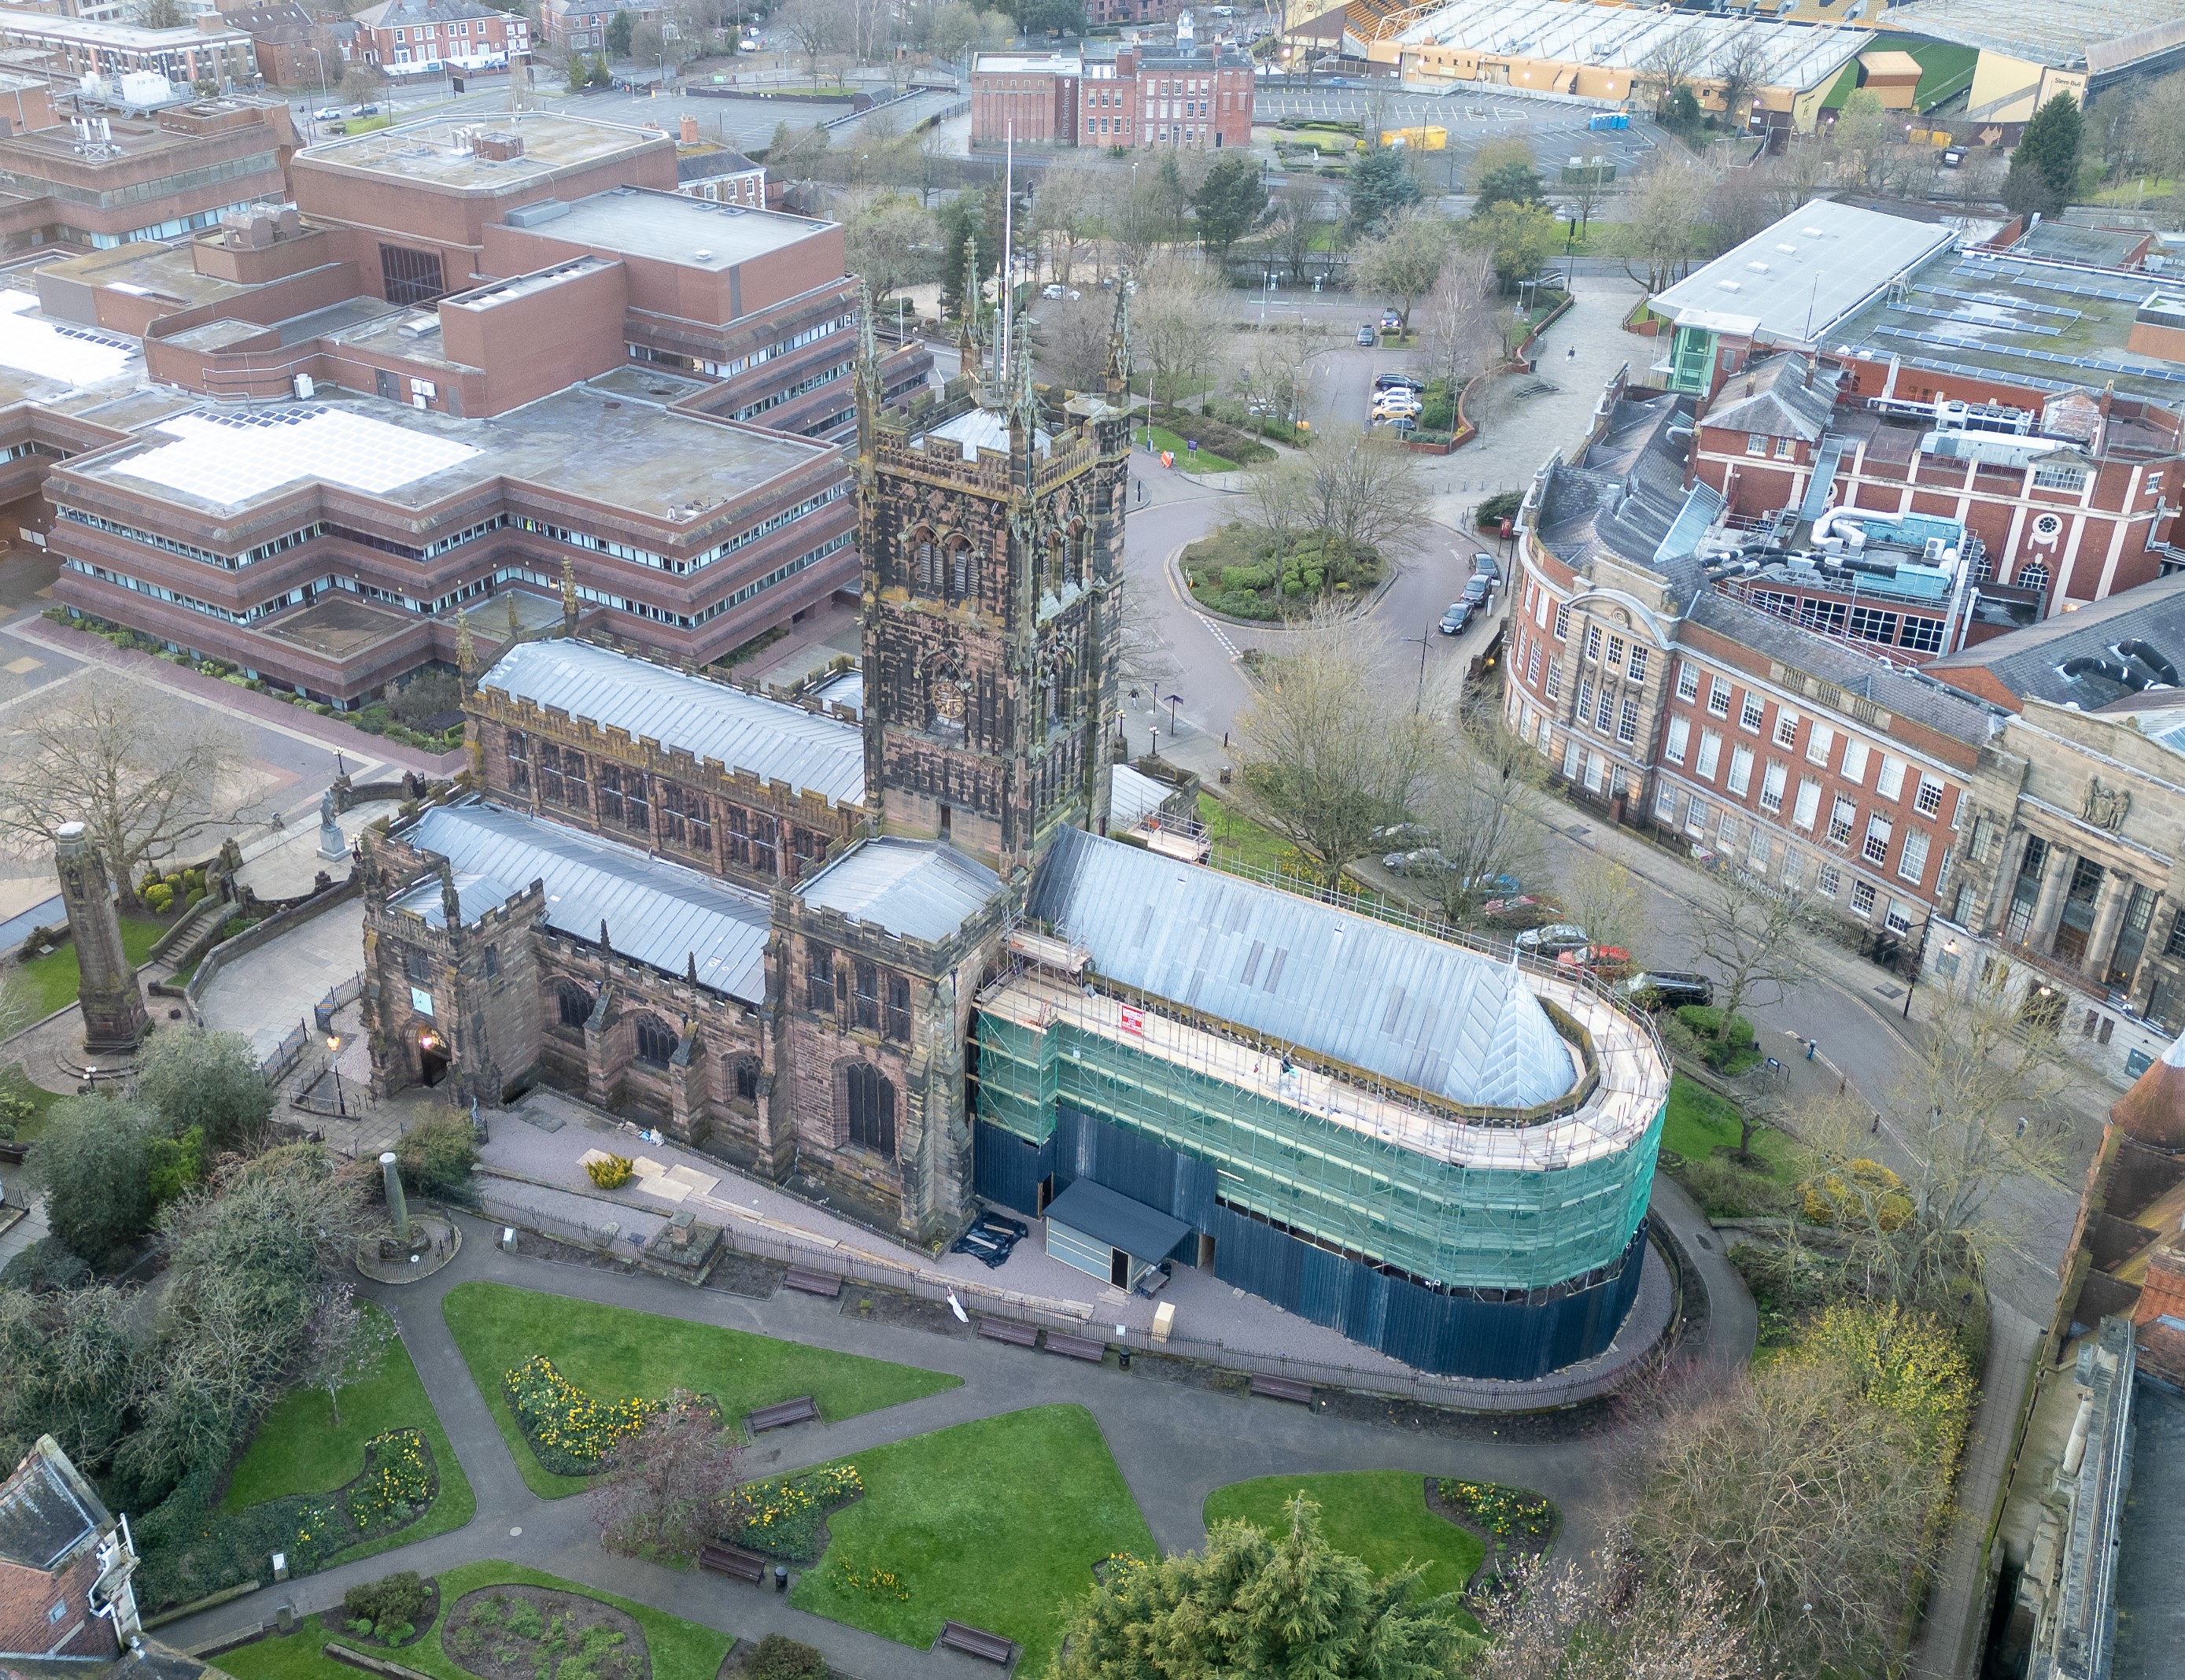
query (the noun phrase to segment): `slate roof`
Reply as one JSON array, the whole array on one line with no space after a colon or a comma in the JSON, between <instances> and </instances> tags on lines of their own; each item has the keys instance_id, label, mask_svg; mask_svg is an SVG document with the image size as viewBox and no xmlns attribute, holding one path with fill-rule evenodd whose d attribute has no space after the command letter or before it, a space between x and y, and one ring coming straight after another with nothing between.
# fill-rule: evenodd
<instances>
[{"instance_id":1,"label":"slate roof","mask_svg":"<svg viewBox=\"0 0 2185 1680\"><path fill-rule=\"evenodd\" d=\"M865 841L799 884L796 893L809 906L837 910L853 921L870 924L892 934L933 943L947 939L987 904L1001 888L997 873L945 843L883 837Z\"/></svg>"},{"instance_id":2,"label":"slate roof","mask_svg":"<svg viewBox=\"0 0 2185 1680\"><path fill-rule=\"evenodd\" d=\"M2179 688L2177 675L2185 672L2185 573L2154 580L1930 662L1927 668L1947 680L1951 671L1984 670L2009 694L2093 710L2163 682Z\"/></svg>"},{"instance_id":3,"label":"slate roof","mask_svg":"<svg viewBox=\"0 0 2185 1680\"><path fill-rule=\"evenodd\" d=\"M517 643L481 679L478 686L640 738L774 781L785 781L796 792L813 792L837 804L860 804L864 794L863 733L856 725L740 691L721 683L573 639Z\"/></svg>"},{"instance_id":4,"label":"slate roof","mask_svg":"<svg viewBox=\"0 0 2185 1680\"><path fill-rule=\"evenodd\" d=\"M1786 351L1752 365L1741 378L1733 375L1702 418L1707 426L1774 437L1790 437L1809 442L1818 441L1828 428L1836 399L1838 376L1836 368L1815 371L1809 378L1806 357Z\"/></svg>"},{"instance_id":5,"label":"slate roof","mask_svg":"<svg viewBox=\"0 0 2185 1680\"><path fill-rule=\"evenodd\" d=\"M388 28L427 23L440 23L508 15L473 0L382 0L355 14L358 21L373 28Z\"/></svg>"},{"instance_id":6,"label":"slate roof","mask_svg":"<svg viewBox=\"0 0 2185 1680\"><path fill-rule=\"evenodd\" d=\"M429 808L399 837L453 865L465 925L538 880L545 882L547 923L580 940L597 941L604 921L612 949L668 973L683 976L694 960L700 984L749 1003L763 1002L763 957L771 921L768 898L630 848L481 801ZM444 922L439 884L428 879L393 901L437 927Z\"/></svg>"},{"instance_id":7,"label":"slate roof","mask_svg":"<svg viewBox=\"0 0 2185 1680\"><path fill-rule=\"evenodd\" d=\"M51 1436L41 1436L12 1475L0 1485L0 1560L47 1573L57 1570L84 1545L95 1540L112 1519L95 1492Z\"/></svg>"},{"instance_id":8,"label":"slate roof","mask_svg":"<svg viewBox=\"0 0 2185 1680\"><path fill-rule=\"evenodd\" d=\"M1537 523L1541 539L1555 554L1580 567L1599 549L1678 577L1676 563L1686 559L1722 506L1719 494L1706 484L1684 485L1693 415L1689 400L1662 397L1640 402L1620 401L1606 436L1590 447L1579 464L1552 467L1544 490Z\"/></svg>"},{"instance_id":9,"label":"slate roof","mask_svg":"<svg viewBox=\"0 0 2185 1680\"><path fill-rule=\"evenodd\" d=\"M1573 1058L1519 971L1467 950L1260 885L1065 827L1041 865L1026 910L1088 952L1099 975L1459 1102L1511 1109L1543 1104L1567 1094L1577 1081Z\"/></svg>"}]
</instances>

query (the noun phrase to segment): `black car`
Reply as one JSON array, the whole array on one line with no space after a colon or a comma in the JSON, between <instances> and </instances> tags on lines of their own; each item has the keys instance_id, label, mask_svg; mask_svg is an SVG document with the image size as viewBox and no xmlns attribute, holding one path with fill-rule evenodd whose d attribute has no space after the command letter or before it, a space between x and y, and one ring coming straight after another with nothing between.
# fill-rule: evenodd
<instances>
[{"instance_id":1,"label":"black car","mask_svg":"<svg viewBox=\"0 0 2185 1680\"><path fill-rule=\"evenodd\" d=\"M1642 971L1618 983L1616 989L1635 1005L1650 1011L1692 1005L1709 1005L1713 1000L1713 983L1704 975L1678 972Z\"/></svg>"},{"instance_id":2,"label":"black car","mask_svg":"<svg viewBox=\"0 0 2185 1680\"><path fill-rule=\"evenodd\" d=\"M1441 634L1453 636L1461 633L1476 608L1476 602L1468 599L1452 603L1439 622L1438 628Z\"/></svg>"},{"instance_id":3,"label":"black car","mask_svg":"<svg viewBox=\"0 0 2185 1680\"><path fill-rule=\"evenodd\" d=\"M1492 555L1484 552L1475 552L1472 557L1472 568L1473 574L1499 580L1500 574L1497 562Z\"/></svg>"},{"instance_id":4,"label":"black car","mask_svg":"<svg viewBox=\"0 0 2185 1680\"><path fill-rule=\"evenodd\" d=\"M1482 605L1486 602L1495 585L1495 579L1482 574L1475 574L1467 580L1463 594L1464 599L1476 607Z\"/></svg>"},{"instance_id":5,"label":"black car","mask_svg":"<svg viewBox=\"0 0 2185 1680\"><path fill-rule=\"evenodd\" d=\"M1425 388L1423 381L1413 375L1399 372L1389 372L1378 374L1373 387L1376 393L1399 389L1422 393Z\"/></svg>"}]
</instances>

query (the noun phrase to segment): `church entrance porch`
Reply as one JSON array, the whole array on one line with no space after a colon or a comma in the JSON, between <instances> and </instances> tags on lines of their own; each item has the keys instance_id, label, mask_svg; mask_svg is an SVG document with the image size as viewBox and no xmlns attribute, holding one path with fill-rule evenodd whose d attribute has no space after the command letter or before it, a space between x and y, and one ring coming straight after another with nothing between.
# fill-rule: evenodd
<instances>
[{"instance_id":1,"label":"church entrance porch","mask_svg":"<svg viewBox=\"0 0 2185 1680\"><path fill-rule=\"evenodd\" d=\"M419 1083L428 1088L436 1087L447 1074L450 1066L450 1058L441 1035L433 1028L423 1027L417 1030L416 1045L419 1070Z\"/></svg>"}]
</instances>

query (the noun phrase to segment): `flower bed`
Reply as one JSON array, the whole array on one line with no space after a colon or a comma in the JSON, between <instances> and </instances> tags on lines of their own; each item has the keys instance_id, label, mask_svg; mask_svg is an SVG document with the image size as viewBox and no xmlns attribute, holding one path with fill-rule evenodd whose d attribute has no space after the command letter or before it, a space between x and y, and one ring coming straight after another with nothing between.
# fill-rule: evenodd
<instances>
[{"instance_id":1,"label":"flower bed","mask_svg":"<svg viewBox=\"0 0 2185 1680\"><path fill-rule=\"evenodd\" d=\"M577 1593L530 1587L484 1588L463 1596L450 1612L442 1632L442 1646L456 1666L486 1680L647 1680L653 1668L644 1629L633 1616L618 1608Z\"/></svg>"},{"instance_id":2,"label":"flower bed","mask_svg":"<svg viewBox=\"0 0 2185 1680\"><path fill-rule=\"evenodd\" d=\"M433 1465L422 1436L416 1430L397 1430L376 1436L366 1443L366 1470L346 1492L349 1516L360 1529L370 1530L410 1520L430 1506L434 1491Z\"/></svg>"},{"instance_id":3,"label":"flower bed","mask_svg":"<svg viewBox=\"0 0 2185 1680\"><path fill-rule=\"evenodd\" d=\"M831 1512L862 1497L864 1487L854 1465L831 1465L745 1489L746 1511L734 1538L747 1548L788 1561L808 1563L816 1560L825 1549L829 1540L824 1520Z\"/></svg>"},{"instance_id":4,"label":"flower bed","mask_svg":"<svg viewBox=\"0 0 2185 1680\"><path fill-rule=\"evenodd\" d=\"M606 1458L623 1438L642 1429L657 1405L641 1399L595 1402L562 1375L547 1357L535 1355L506 1374L503 1384L511 1410L543 1468L561 1475L582 1476L597 1473Z\"/></svg>"},{"instance_id":5,"label":"flower bed","mask_svg":"<svg viewBox=\"0 0 2185 1680\"><path fill-rule=\"evenodd\" d=\"M1553 1502L1529 1491L1494 1483L1479 1483L1451 1479L1435 1479L1431 1485L1445 1511L1496 1543L1530 1549L1543 1548L1554 1537L1561 1520Z\"/></svg>"}]
</instances>

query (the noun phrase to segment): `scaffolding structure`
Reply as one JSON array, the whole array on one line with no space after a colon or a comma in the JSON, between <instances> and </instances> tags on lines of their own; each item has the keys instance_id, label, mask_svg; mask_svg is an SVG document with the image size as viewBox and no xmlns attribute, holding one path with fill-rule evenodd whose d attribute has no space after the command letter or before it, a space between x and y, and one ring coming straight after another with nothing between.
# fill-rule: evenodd
<instances>
[{"instance_id":1,"label":"scaffolding structure","mask_svg":"<svg viewBox=\"0 0 2185 1680\"><path fill-rule=\"evenodd\" d=\"M1565 1028L1583 1097L1548 1112L1467 1112L1408 1088L1264 1039L1098 977L1062 973L1021 959L980 993L975 1017L976 1117L1039 1148L1054 1138L1062 1105L1199 1165L1199 1188L1154 1197L1182 1218L1193 1216L1182 1201L1198 1195L1364 1263L1439 1288L1524 1292L1551 1289L1617 1266L1645 1216L1668 1082L1668 1065L1648 1025L1616 1008L1582 977L1525 968L1525 982Z\"/></svg>"}]
</instances>

